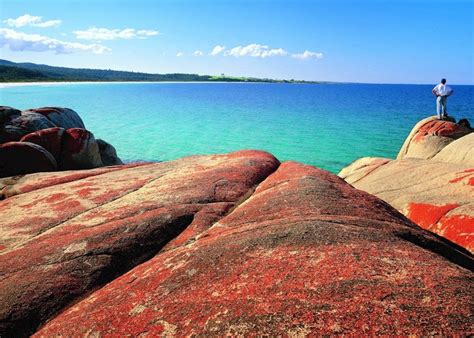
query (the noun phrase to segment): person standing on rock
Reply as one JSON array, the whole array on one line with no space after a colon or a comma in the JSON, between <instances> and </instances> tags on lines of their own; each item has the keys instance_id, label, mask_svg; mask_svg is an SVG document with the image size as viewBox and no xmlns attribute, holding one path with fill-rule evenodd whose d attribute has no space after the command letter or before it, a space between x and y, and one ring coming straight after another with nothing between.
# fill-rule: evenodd
<instances>
[{"instance_id":1,"label":"person standing on rock","mask_svg":"<svg viewBox=\"0 0 474 338\"><path fill-rule=\"evenodd\" d=\"M437 112L438 118L442 120L443 119L448 116L447 112L447 108L446 103L448 95L449 97L453 92L453 91L450 87L446 85L446 79L443 78L439 84L435 86L432 90L433 95L437 97L436 101L437 105Z\"/></svg>"}]
</instances>

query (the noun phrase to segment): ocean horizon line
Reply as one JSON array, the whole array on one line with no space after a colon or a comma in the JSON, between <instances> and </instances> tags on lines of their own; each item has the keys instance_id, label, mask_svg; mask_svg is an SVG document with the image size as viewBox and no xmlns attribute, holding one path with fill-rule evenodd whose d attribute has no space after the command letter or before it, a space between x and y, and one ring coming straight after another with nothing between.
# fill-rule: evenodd
<instances>
[{"instance_id":1,"label":"ocean horizon line","mask_svg":"<svg viewBox=\"0 0 474 338\"><path fill-rule=\"evenodd\" d=\"M248 84L257 84L261 85L265 84L270 85L344 85L393 85L416 86L429 86L433 83L382 83L360 82L349 82L313 81L292 83L276 82L243 81L196 81L37 81L39 82L31 81L26 82L0 82L0 89L5 88L32 86L53 86L68 85L85 84L83 85L92 84ZM449 84L452 86L474 86L474 84L457 84Z\"/></svg>"}]
</instances>

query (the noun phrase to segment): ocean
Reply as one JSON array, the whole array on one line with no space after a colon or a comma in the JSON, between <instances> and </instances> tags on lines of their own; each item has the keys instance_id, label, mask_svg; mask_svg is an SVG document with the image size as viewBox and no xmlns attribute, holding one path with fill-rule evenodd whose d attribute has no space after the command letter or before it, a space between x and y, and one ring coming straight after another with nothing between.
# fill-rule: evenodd
<instances>
[{"instance_id":1,"label":"ocean","mask_svg":"<svg viewBox=\"0 0 474 338\"><path fill-rule=\"evenodd\" d=\"M281 161L292 160L316 166L336 173L355 159L366 156L394 158L413 125L421 119L435 114L435 99L430 92L434 85L328 84L232 83L77 83L6 87L0 89L0 105L11 106L22 110L44 106L59 106L71 108L80 114L88 130L115 146L119 156L125 161L166 161L190 155L222 153L243 149L257 149L269 151ZM458 119L464 117L474 124L474 86L453 85L454 93L448 100L448 113Z\"/></svg>"}]
</instances>

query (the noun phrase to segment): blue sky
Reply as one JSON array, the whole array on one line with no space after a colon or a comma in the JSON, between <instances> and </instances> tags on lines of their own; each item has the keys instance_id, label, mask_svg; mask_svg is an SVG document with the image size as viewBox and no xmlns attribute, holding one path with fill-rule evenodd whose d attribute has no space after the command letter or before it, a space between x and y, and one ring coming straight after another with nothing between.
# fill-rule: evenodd
<instances>
[{"instance_id":1,"label":"blue sky","mask_svg":"<svg viewBox=\"0 0 474 338\"><path fill-rule=\"evenodd\" d=\"M62 66L113 69L163 73L175 72L209 74L331 81L386 83L437 83L441 77L446 77L450 83L474 84L473 66L474 60L474 0L404 0L392 1L374 0L256 1L242 1L120 0L109 1L73 0L0 0L0 57L17 62L31 62Z\"/></svg>"}]
</instances>

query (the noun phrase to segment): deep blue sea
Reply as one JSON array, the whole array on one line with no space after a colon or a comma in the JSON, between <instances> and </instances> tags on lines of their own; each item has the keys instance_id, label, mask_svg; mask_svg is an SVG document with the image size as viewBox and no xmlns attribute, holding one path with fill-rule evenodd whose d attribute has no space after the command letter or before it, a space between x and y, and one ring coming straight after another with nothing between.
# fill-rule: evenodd
<instances>
[{"instance_id":1,"label":"deep blue sea","mask_svg":"<svg viewBox=\"0 0 474 338\"><path fill-rule=\"evenodd\" d=\"M126 161L144 160L161 161L175 159L186 155L221 153L242 149L259 149L271 152L280 160L295 160L336 172L356 159L363 156L395 157L406 136L417 121L435 113L435 99L431 93L432 85L326 84L196 83L102 83L90 84L70 84L9 87L0 89L0 104L22 109L50 106L68 107L77 111L84 121L87 129L115 146L120 157ZM454 93L448 100L448 112L456 118L467 117L474 125L474 86L453 86Z\"/></svg>"}]
</instances>

